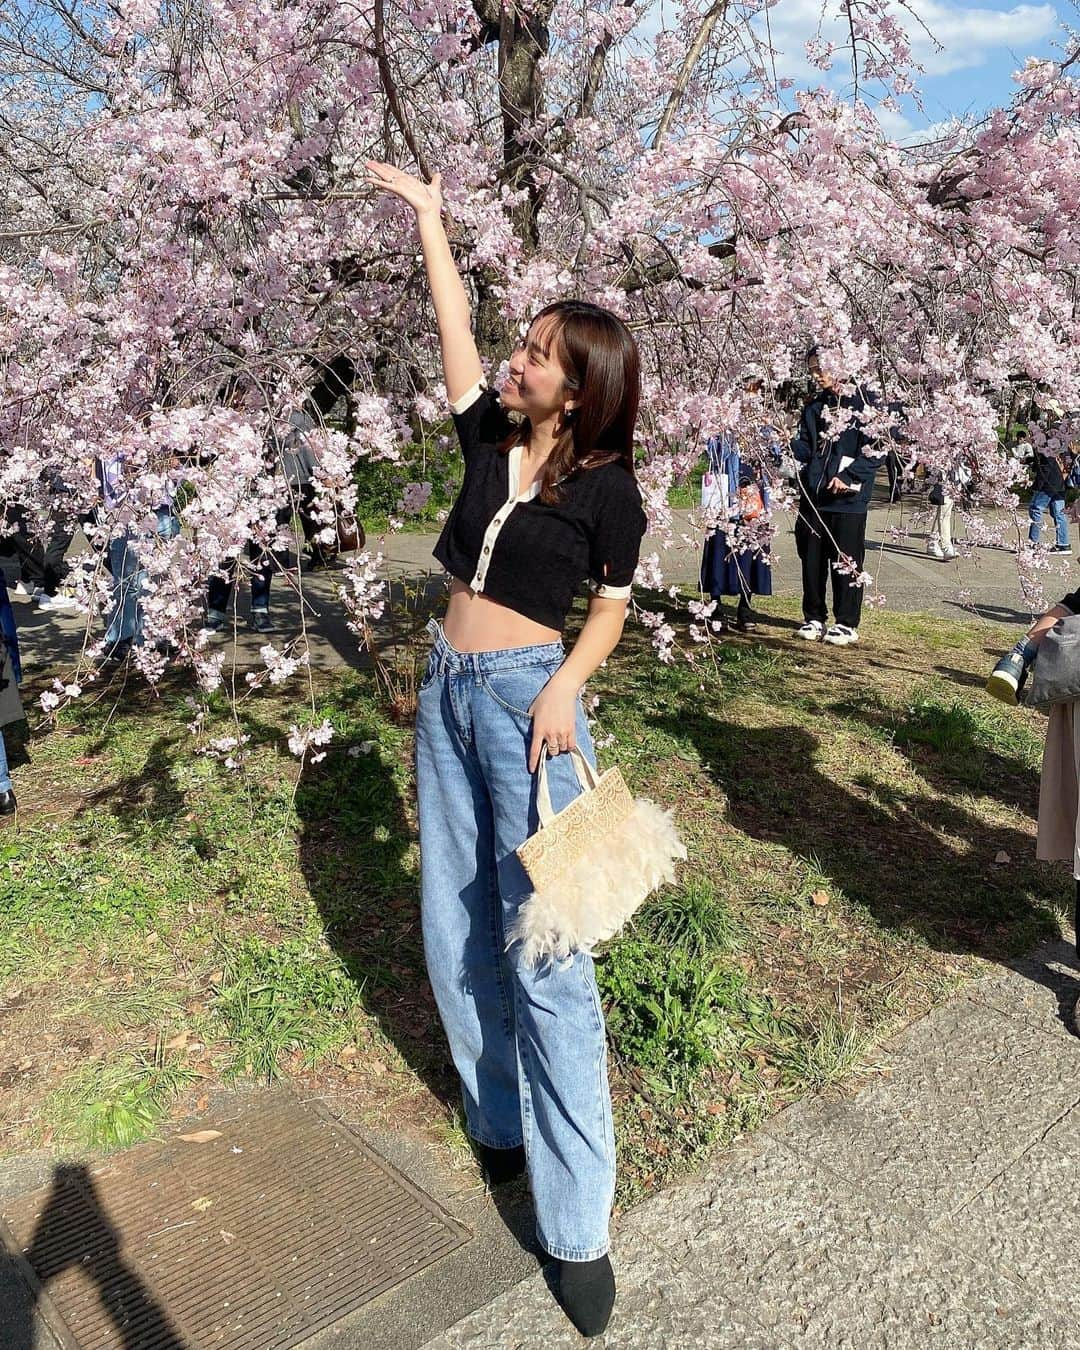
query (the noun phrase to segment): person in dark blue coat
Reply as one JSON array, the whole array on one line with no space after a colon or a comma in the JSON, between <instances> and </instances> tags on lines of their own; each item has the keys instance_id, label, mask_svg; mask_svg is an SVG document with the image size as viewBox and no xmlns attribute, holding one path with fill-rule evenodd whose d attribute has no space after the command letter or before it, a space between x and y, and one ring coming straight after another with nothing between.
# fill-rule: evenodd
<instances>
[{"instance_id":1,"label":"person in dark blue coat","mask_svg":"<svg viewBox=\"0 0 1080 1350\"><path fill-rule=\"evenodd\" d=\"M797 632L802 639L842 646L857 642L864 588L854 582L864 563L866 522L875 477L882 460L864 426L862 417L877 401L870 392L856 388L851 394L841 393L842 377L824 368L817 347L812 347L807 354L808 372L819 387L802 410L798 432L790 447L799 467L800 506L795 531L797 549L802 565L804 623ZM834 623L828 626L827 583L831 571Z\"/></svg>"}]
</instances>

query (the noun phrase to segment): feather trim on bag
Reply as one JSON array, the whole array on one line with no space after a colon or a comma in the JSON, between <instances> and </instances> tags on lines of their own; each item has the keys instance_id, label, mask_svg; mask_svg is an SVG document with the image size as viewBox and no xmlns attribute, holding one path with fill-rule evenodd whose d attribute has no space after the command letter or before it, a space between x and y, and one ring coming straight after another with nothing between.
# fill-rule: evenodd
<instances>
[{"instance_id":1,"label":"feather trim on bag","mask_svg":"<svg viewBox=\"0 0 1080 1350\"><path fill-rule=\"evenodd\" d=\"M538 799L541 828L517 851L536 888L522 904L508 932L507 948L520 941L522 963L531 967L546 959L565 962L577 951L591 952L596 944L615 935L656 888L675 879L675 863L688 855L671 814L646 798L632 799L617 768L600 777L580 752L572 751L584 791L557 815L551 812L542 750Z\"/></svg>"}]
</instances>

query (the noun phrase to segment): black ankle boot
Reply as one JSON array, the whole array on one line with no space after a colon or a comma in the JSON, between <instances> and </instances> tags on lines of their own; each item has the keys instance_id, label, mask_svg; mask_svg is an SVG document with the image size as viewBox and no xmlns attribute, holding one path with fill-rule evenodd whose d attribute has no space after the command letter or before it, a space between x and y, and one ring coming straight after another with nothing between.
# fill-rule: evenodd
<instances>
[{"instance_id":1,"label":"black ankle boot","mask_svg":"<svg viewBox=\"0 0 1080 1350\"><path fill-rule=\"evenodd\" d=\"M7 791L0 793L0 816L15 814L17 807L16 797L13 789L8 789Z\"/></svg>"},{"instance_id":2,"label":"black ankle boot","mask_svg":"<svg viewBox=\"0 0 1080 1350\"><path fill-rule=\"evenodd\" d=\"M597 1259L583 1262L557 1261L559 1277L559 1301L565 1312L580 1334L587 1337L599 1336L607 1327L614 1306L616 1291L614 1273L607 1254Z\"/></svg>"},{"instance_id":3,"label":"black ankle boot","mask_svg":"<svg viewBox=\"0 0 1080 1350\"><path fill-rule=\"evenodd\" d=\"M519 1145L511 1148L495 1148L473 1140L473 1146L479 1159L487 1186L492 1188L511 1182L523 1174L526 1167L525 1147Z\"/></svg>"}]
</instances>

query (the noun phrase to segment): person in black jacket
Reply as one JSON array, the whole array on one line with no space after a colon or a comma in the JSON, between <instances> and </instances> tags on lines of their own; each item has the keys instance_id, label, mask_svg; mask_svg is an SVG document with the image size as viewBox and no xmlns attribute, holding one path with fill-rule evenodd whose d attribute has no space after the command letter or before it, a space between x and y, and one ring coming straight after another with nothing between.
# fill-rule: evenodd
<instances>
[{"instance_id":1,"label":"person in black jacket","mask_svg":"<svg viewBox=\"0 0 1080 1350\"><path fill-rule=\"evenodd\" d=\"M1029 541L1036 545L1040 543L1043 514L1049 509L1056 531L1056 542L1049 552L1057 554L1071 554L1068 524L1065 512L1066 492L1066 477L1060 455L1037 450L1035 454L1034 490L1029 506Z\"/></svg>"},{"instance_id":2,"label":"person in black jacket","mask_svg":"<svg viewBox=\"0 0 1080 1350\"><path fill-rule=\"evenodd\" d=\"M800 506L795 531L797 549L802 565L804 623L797 632L803 639L845 646L857 641L864 587L854 584L864 562L866 521L873 483L882 458L873 454L873 443L861 423L861 414L876 403L873 394L856 388L851 394L840 394L841 379L823 368L817 347L806 353L809 373L819 388L802 410L798 432L791 445L799 470ZM828 626L827 579L831 569L834 623ZM837 412L851 410L851 420L840 418ZM842 429L832 429L847 420Z\"/></svg>"}]
</instances>

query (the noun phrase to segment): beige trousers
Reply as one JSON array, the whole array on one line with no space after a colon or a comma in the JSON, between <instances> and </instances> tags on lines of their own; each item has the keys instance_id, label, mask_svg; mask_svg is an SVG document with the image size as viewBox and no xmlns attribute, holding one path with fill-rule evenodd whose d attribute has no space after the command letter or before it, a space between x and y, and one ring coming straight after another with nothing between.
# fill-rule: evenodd
<instances>
[{"instance_id":1,"label":"beige trousers","mask_svg":"<svg viewBox=\"0 0 1080 1350\"><path fill-rule=\"evenodd\" d=\"M1080 850L1078 846L1077 818L1080 807L1080 772L1080 718L1077 714L1077 701L1050 706L1041 774L1036 858L1047 861L1067 861L1071 864L1074 878L1080 880Z\"/></svg>"}]
</instances>

